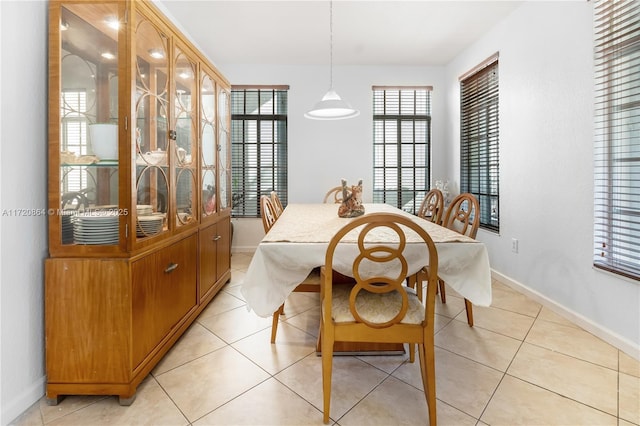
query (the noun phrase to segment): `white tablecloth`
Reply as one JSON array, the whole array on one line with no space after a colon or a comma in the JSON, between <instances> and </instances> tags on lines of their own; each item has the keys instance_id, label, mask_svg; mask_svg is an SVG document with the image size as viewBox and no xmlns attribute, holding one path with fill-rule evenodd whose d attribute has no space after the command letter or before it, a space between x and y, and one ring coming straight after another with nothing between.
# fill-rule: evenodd
<instances>
[{"instance_id":1,"label":"white tablecloth","mask_svg":"<svg viewBox=\"0 0 640 426\"><path fill-rule=\"evenodd\" d=\"M324 264L328 243L335 233L351 219L337 217L338 204L290 204L260 243L247 270L241 291L249 309L253 309L260 317L270 316L282 304L297 285L315 268ZM491 302L491 276L488 254L484 244L385 204L365 204L365 213L386 212L401 214L410 217L430 234L438 251L438 275L456 291L476 305L489 306ZM417 251L413 259L409 259L409 274L414 273L426 264L422 256ZM345 261L344 265L334 267L339 272L349 275L350 261ZM407 242L411 244L411 237L407 235Z\"/></svg>"}]
</instances>

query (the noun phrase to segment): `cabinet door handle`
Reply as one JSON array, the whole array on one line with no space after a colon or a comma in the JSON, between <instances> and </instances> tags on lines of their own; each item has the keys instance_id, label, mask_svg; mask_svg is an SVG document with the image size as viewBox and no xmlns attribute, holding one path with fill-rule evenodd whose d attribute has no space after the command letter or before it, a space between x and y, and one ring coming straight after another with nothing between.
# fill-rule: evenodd
<instances>
[{"instance_id":1,"label":"cabinet door handle","mask_svg":"<svg viewBox=\"0 0 640 426\"><path fill-rule=\"evenodd\" d=\"M222 238L220 235L218 235L213 237L210 239L214 242L216 242Z\"/></svg>"},{"instance_id":2,"label":"cabinet door handle","mask_svg":"<svg viewBox=\"0 0 640 426\"><path fill-rule=\"evenodd\" d=\"M170 273L174 271L174 270L178 268L178 264L176 263L170 263L164 271L166 273Z\"/></svg>"}]
</instances>

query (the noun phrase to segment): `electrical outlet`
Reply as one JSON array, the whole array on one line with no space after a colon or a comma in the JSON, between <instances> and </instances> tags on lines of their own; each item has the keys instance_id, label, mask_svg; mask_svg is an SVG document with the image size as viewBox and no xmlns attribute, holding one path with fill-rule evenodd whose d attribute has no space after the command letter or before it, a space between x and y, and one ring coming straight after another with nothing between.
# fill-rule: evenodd
<instances>
[{"instance_id":1,"label":"electrical outlet","mask_svg":"<svg viewBox=\"0 0 640 426\"><path fill-rule=\"evenodd\" d=\"M512 245L511 249L513 253L518 253L518 246L519 242L518 239L512 238Z\"/></svg>"}]
</instances>

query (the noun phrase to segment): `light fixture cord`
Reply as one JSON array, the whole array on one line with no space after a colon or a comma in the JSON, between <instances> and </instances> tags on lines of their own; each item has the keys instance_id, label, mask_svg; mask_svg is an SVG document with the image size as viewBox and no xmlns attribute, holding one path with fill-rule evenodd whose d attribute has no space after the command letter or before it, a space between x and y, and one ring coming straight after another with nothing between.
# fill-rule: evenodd
<instances>
[{"instance_id":1,"label":"light fixture cord","mask_svg":"<svg viewBox=\"0 0 640 426\"><path fill-rule=\"evenodd\" d=\"M333 65L333 14L332 1L330 1L330 86L329 90L333 89L332 79Z\"/></svg>"}]
</instances>

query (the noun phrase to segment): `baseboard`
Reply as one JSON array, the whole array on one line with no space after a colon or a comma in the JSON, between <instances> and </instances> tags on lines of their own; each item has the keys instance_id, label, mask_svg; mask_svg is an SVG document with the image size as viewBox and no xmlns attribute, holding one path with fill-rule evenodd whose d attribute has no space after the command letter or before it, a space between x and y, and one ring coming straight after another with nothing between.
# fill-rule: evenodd
<instances>
[{"instance_id":1,"label":"baseboard","mask_svg":"<svg viewBox=\"0 0 640 426\"><path fill-rule=\"evenodd\" d=\"M640 346L626 338L615 333L610 330L571 310L517 281L492 269L492 277L544 306L590 333L617 348L635 359L640 361Z\"/></svg>"},{"instance_id":2,"label":"baseboard","mask_svg":"<svg viewBox=\"0 0 640 426\"><path fill-rule=\"evenodd\" d=\"M1 415L0 422L3 426L11 423L35 403L45 394L46 376L42 376L24 391L9 401L4 405L0 411Z\"/></svg>"},{"instance_id":3,"label":"baseboard","mask_svg":"<svg viewBox=\"0 0 640 426\"><path fill-rule=\"evenodd\" d=\"M256 249L256 246L232 246L231 251L232 255L234 253L254 253Z\"/></svg>"}]
</instances>

